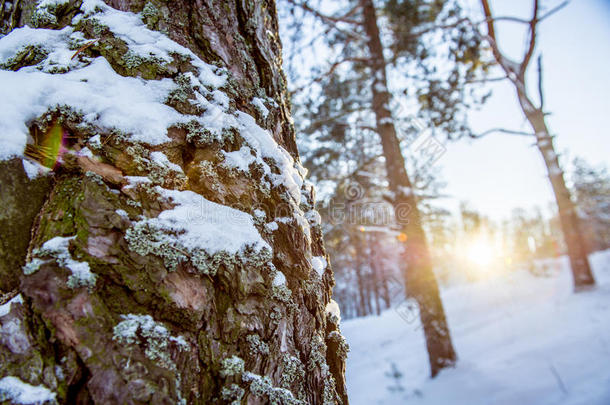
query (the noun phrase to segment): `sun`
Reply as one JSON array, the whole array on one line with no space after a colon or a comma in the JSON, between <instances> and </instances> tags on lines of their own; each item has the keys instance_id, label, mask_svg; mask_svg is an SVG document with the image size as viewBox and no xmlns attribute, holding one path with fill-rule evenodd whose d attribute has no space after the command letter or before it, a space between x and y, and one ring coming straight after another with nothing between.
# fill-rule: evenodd
<instances>
[{"instance_id":1,"label":"sun","mask_svg":"<svg viewBox=\"0 0 610 405\"><path fill-rule=\"evenodd\" d=\"M467 246L465 254L467 260L472 263L481 267L488 266L493 262L496 256L494 246L487 241L481 238L480 238L473 241Z\"/></svg>"}]
</instances>

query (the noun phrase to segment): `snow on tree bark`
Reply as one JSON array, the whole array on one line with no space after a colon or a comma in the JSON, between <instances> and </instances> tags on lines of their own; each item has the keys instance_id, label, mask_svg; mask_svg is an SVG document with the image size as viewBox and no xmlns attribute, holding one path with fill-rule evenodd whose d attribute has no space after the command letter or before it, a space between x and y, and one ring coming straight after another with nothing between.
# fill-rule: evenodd
<instances>
[{"instance_id":1,"label":"snow on tree bark","mask_svg":"<svg viewBox=\"0 0 610 405\"><path fill-rule=\"evenodd\" d=\"M326 311L334 281L330 268L313 268L326 257L319 223L310 222L314 193L299 162L281 65L281 52L274 1L164 1L16 0L0 17L0 81L15 93L0 101L2 198L1 289L0 377L15 377L1 380L0 399L18 402L24 389L45 394L48 403L225 403L324 404L347 403L344 375L347 346L339 331L338 320Z\"/></svg>"}]
</instances>

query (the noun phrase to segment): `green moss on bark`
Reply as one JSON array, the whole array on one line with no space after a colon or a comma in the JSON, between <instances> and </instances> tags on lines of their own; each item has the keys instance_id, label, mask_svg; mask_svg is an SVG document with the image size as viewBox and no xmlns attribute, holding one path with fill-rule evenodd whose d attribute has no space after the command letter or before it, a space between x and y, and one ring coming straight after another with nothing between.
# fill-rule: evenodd
<instances>
[{"instance_id":1,"label":"green moss on bark","mask_svg":"<svg viewBox=\"0 0 610 405\"><path fill-rule=\"evenodd\" d=\"M0 292L10 291L18 287L21 268L25 263L26 256L30 242L31 229L48 193L51 186L51 178L42 176L31 180L26 175L21 159L14 159L0 162L0 207L0 228L2 232L2 238L0 238Z\"/></svg>"}]
</instances>

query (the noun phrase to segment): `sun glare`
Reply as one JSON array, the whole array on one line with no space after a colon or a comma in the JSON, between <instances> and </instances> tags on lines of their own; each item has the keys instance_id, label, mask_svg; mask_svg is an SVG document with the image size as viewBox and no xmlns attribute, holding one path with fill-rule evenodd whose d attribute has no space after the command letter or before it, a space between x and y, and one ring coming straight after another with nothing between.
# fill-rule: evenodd
<instances>
[{"instance_id":1,"label":"sun glare","mask_svg":"<svg viewBox=\"0 0 610 405\"><path fill-rule=\"evenodd\" d=\"M477 265L482 266L486 266L491 264L495 257L495 253L494 248L491 244L484 240L480 239L470 244L467 249L466 254L467 259L471 262Z\"/></svg>"},{"instance_id":2,"label":"sun glare","mask_svg":"<svg viewBox=\"0 0 610 405\"><path fill-rule=\"evenodd\" d=\"M462 247L460 250L461 263L466 267L462 268L472 277L479 278L488 276L496 272L502 268L499 264L504 256L502 248L495 239L490 237L486 232L481 232L464 239Z\"/></svg>"}]
</instances>

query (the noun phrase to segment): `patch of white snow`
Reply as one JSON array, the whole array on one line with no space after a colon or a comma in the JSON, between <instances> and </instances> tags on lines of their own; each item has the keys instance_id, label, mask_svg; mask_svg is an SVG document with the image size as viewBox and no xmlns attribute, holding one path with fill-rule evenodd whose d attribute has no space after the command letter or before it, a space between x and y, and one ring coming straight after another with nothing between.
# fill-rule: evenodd
<instances>
[{"instance_id":1,"label":"patch of white snow","mask_svg":"<svg viewBox=\"0 0 610 405\"><path fill-rule=\"evenodd\" d=\"M11 309L11 305L14 304L23 303L23 299L20 293L14 297L1 306L0 304L0 317L4 316L9 313Z\"/></svg>"},{"instance_id":2,"label":"patch of white snow","mask_svg":"<svg viewBox=\"0 0 610 405\"><path fill-rule=\"evenodd\" d=\"M55 401L56 394L51 391L47 388L41 385L37 386L33 386L22 381L18 378L13 376L6 376L0 380L0 399L5 400L9 400L17 404L41 404L48 401Z\"/></svg>"},{"instance_id":3,"label":"patch of white snow","mask_svg":"<svg viewBox=\"0 0 610 405\"><path fill-rule=\"evenodd\" d=\"M327 267L327 262L324 256L316 256L312 257L311 262L312 266L321 278Z\"/></svg>"}]
</instances>

